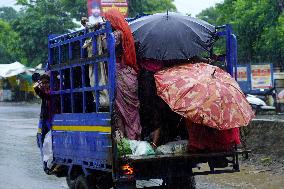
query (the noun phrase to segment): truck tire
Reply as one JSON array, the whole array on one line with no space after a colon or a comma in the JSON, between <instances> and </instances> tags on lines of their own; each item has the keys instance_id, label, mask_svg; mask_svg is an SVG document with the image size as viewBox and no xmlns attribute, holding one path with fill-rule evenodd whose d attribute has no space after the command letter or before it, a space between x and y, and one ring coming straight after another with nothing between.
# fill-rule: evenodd
<instances>
[{"instance_id":1,"label":"truck tire","mask_svg":"<svg viewBox=\"0 0 284 189\"><path fill-rule=\"evenodd\" d=\"M95 188L92 183L89 182L87 178L82 175L80 175L76 180L75 189L95 189Z\"/></svg>"},{"instance_id":2,"label":"truck tire","mask_svg":"<svg viewBox=\"0 0 284 189\"><path fill-rule=\"evenodd\" d=\"M188 178L182 178L178 177L174 178L169 178L166 182L166 189L196 189L195 185L196 185L194 176L192 176Z\"/></svg>"},{"instance_id":3,"label":"truck tire","mask_svg":"<svg viewBox=\"0 0 284 189\"><path fill-rule=\"evenodd\" d=\"M66 179L67 184L69 188L70 189L75 189L76 181L76 179L73 179L69 176L67 176Z\"/></svg>"},{"instance_id":4,"label":"truck tire","mask_svg":"<svg viewBox=\"0 0 284 189\"><path fill-rule=\"evenodd\" d=\"M136 182L134 181L130 181L132 182L119 182L115 184L114 189L136 189Z\"/></svg>"}]
</instances>

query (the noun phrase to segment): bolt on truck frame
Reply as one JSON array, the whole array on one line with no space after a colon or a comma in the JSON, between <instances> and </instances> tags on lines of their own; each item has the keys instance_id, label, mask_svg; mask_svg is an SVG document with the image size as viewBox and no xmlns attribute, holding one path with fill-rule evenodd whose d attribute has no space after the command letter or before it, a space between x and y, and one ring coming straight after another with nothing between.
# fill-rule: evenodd
<instances>
[{"instance_id":1,"label":"bolt on truck frame","mask_svg":"<svg viewBox=\"0 0 284 189\"><path fill-rule=\"evenodd\" d=\"M114 139L115 128L112 121L112 113L115 94L116 69L115 64L115 41L110 23L101 23L99 28L94 31L86 29L63 35L57 36L50 36L48 46L48 69L50 72L50 80L52 107L60 109L58 114L53 115L51 131L52 135L53 163L59 166L60 176L65 176L68 184L70 188L82 189L97 188L111 188L124 189L136 188L135 180L163 179L163 182L160 188L191 188L194 182L193 175L199 175L214 174L239 171L238 155L249 151L236 150L231 152L199 154L162 155L140 156L135 157L131 156L118 157L116 141ZM237 62L237 45L236 37L232 34L230 25L225 25L217 28L219 37L224 37L226 41L226 55L224 60L227 71L232 74ZM228 169L216 170L211 166L209 171L195 172L193 170L194 165L201 162L206 163L217 157L231 157L233 168ZM100 55L98 53L96 38L101 35L106 35L107 51ZM100 85L99 80L99 63L103 63L107 69L107 83L104 85ZM93 57L87 59L86 50L82 47L85 40L92 38L93 52ZM100 104L100 95L102 90L107 90L109 95L109 106L103 108ZM88 73L89 65L93 65L94 69L94 86L90 86L90 79Z\"/></svg>"}]
</instances>

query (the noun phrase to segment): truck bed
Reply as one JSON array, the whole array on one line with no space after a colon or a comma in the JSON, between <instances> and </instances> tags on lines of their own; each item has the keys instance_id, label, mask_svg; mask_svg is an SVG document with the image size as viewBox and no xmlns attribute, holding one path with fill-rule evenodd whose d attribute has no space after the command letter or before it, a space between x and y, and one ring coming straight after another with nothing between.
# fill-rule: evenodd
<instances>
[{"instance_id":1,"label":"truck bed","mask_svg":"<svg viewBox=\"0 0 284 189\"><path fill-rule=\"evenodd\" d=\"M238 156L244 154L250 153L250 150L243 150L240 149L228 152L204 153L192 153L174 154L158 155L140 156L128 155L123 157L119 159L120 165L130 165L134 170L136 179L158 178L167 177L173 174L177 177L181 177L193 175L206 175L211 174L230 173L239 171L239 165ZM192 172L192 168L197 167L195 166L200 163L208 163L210 170ZM226 166L220 167L221 166L213 167L217 165L213 163L217 160L224 160L225 158L229 158L228 164Z\"/></svg>"},{"instance_id":2,"label":"truck bed","mask_svg":"<svg viewBox=\"0 0 284 189\"><path fill-rule=\"evenodd\" d=\"M149 161L154 162L152 161L171 160L176 160L191 159L191 160L200 158L204 158L223 157L230 157L236 155L249 153L252 151L248 150L244 150L238 149L238 150L226 152L198 153L188 153L174 154L154 155L134 156L136 155L127 155L124 157L120 159L122 160L126 158L126 159L131 162L144 162Z\"/></svg>"}]
</instances>

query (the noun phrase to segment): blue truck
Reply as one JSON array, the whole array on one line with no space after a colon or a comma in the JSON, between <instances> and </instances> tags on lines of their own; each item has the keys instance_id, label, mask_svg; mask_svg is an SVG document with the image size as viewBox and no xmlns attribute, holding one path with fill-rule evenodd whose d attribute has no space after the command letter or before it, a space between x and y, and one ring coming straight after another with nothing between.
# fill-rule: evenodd
<instances>
[{"instance_id":1,"label":"blue truck","mask_svg":"<svg viewBox=\"0 0 284 189\"><path fill-rule=\"evenodd\" d=\"M227 152L195 154L180 154L137 156L118 156L117 142L114 140L116 128L113 123L113 104L115 97L116 75L115 40L109 21L101 24L96 30L85 29L63 35L49 37L48 46L48 70L50 73L50 82L52 105L53 108L57 107L57 113L53 115L51 126L53 159L53 163L56 167L57 171L56 175L66 177L68 186L72 189L91 189L106 188L129 189L136 188L136 180L142 180L158 179L162 180L161 186L156 186L156 188L194 188L194 175L201 175L227 173L239 171L239 155L248 152L237 148L233 151ZM216 28L219 38L224 38L226 49L226 53L222 59L224 68L231 74L233 74L233 67L236 67L237 59L237 41L235 36L232 32L230 25L225 25ZM232 166L217 170L212 165L208 171L194 171L195 165L199 163L208 163L216 157L230 157ZM98 63L103 63L107 69L107 82L103 86L99 82ZM98 54L96 38L102 35L106 36L107 48L105 52ZM88 58L86 50L83 46L85 41L91 38L94 39L92 43L94 56ZM106 107L100 106L100 95L103 90L108 90L109 105ZM87 71L90 65L94 66L95 84L91 87ZM90 101L90 97L94 98Z\"/></svg>"}]
</instances>

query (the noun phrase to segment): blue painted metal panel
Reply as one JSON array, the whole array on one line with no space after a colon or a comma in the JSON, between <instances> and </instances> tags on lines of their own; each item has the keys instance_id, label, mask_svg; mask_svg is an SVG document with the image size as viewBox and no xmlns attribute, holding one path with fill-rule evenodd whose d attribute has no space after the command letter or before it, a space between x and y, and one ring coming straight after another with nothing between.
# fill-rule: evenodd
<instances>
[{"instance_id":1,"label":"blue painted metal panel","mask_svg":"<svg viewBox=\"0 0 284 189\"><path fill-rule=\"evenodd\" d=\"M250 66L248 65L238 65L238 67L237 65L238 69L246 69L246 81L245 78L239 79L241 78L237 79L238 83L241 88L243 92L247 94L251 89L251 85L250 70ZM235 75L236 74L238 73L234 71Z\"/></svg>"},{"instance_id":2,"label":"blue painted metal panel","mask_svg":"<svg viewBox=\"0 0 284 189\"><path fill-rule=\"evenodd\" d=\"M95 132L77 132L67 131L69 132L63 131L52 131L53 140L53 144L54 148L53 147L54 158L72 160L72 164L83 165L85 161L86 166L90 164L95 164L100 167L103 166L111 165L110 152L111 154L111 139L110 134L107 134Z\"/></svg>"},{"instance_id":3,"label":"blue painted metal panel","mask_svg":"<svg viewBox=\"0 0 284 189\"><path fill-rule=\"evenodd\" d=\"M81 113L82 114L78 113L74 114L57 114L55 115L52 123L54 124L52 125L92 125L109 126L110 124L111 118L110 113L84 113L86 114Z\"/></svg>"},{"instance_id":4,"label":"blue painted metal panel","mask_svg":"<svg viewBox=\"0 0 284 189\"><path fill-rule=\"evenodd\" d=\"M111 122L111 111L107 112L99 112L99 103L95 103L96 111L92 113L85 113L87 102L86 92L93 92L96 97L96 102L99 102L98 91L106 89L110 95L110 101L109 110L112 110L112 102L114 98L115 74L115 42L110 23L101 24L101 29L94 31L89 31L86 29L63 35L50 37L48 45L49 51L48 67L51 72L51 96L60 95L61 114L57 114L53 116L52 126L53 148L55 162L61 164L70 165L75 164L87 168L110 171L112 163L112 144L110 128ZM98 62L103 62L108 64L108 81L106 85L102 86L98 85ZM102 34L106 35L107 39L107 53L103 56L97 56L96 42L97 36ZM93 43L94 57L90 58L85 57L85 51L82 47L85 39L93 38ZM94 87L88 86L86 82L88 65L94 65L96 78ZM74 107L80 105L75 103L75 97L73 93L82 94L82 113L74 113ZM57 71L59 74L59 89L56 89L54 83L57 80L56 75ZM80 75L74 73L74 69L80 67ZM72 108L66 114L65 111L67 105ZM75 77L81 77L79 87L78 82ZM65 95L69 95L68 101L64 100ZM76 59L76 53L80 54L79 59ZM92 130L92 128L98 128L102 131ZM66 45L69 47L65 53ZM69 80L70 86L66 85ZM65 70L69 70L66 74ZM77 83L75 88L76 81Z\"/></svg>"},{"instance_id":5,"label":"blue painted metal panel","mask_svg":"<svg viewBox=\"0 0 284 189\"><path fill-rule=\"evenodd\" d=\"M247 80L245 81L240 81L240 79L238 79L238 82L243 92L247 94L263 95L267 93L270 89L252 89L252 76L251 65L249 64L245 65L238 65L238 68L245 67L246 67L247 73L246 71ZM273 89L274 85L273 66L273 65L274 64L270 64L271 75L272 87Z\"/></svg>"},{"instance_id":6,"label":"blue painted metal panel","mask_svg":"<svg viewBox=\"0 0 284 189\"><path fill-rule=\"evenodd\" d=\"M230 24L225 25L216 27L217 31L217 36L225 38L226 42L226 51L225 62L226 70L231 76L236 78L236 75L234 75L234 71L233 71L237 66L237 40L236 36L232 33L232 29Z\"/></svg>"}]
</instances>

